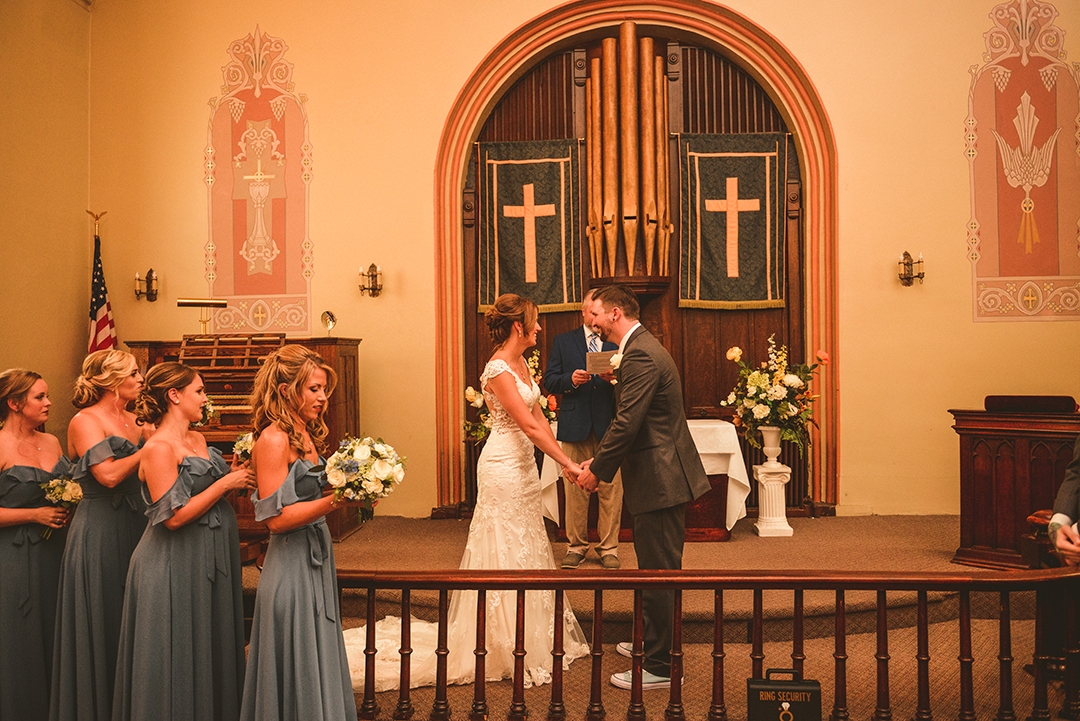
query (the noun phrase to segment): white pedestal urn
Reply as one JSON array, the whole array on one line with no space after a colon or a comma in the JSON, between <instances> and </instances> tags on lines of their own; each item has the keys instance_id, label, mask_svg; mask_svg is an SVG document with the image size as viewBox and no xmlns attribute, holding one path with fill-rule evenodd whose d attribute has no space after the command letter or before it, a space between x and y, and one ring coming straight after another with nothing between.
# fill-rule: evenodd
<instances>
[{"instance_id":1,"label":"white pedestal urn","mask_svg":"<svg viewBox=\"0 0 1080 721\"><path fill-rule=\"evenodd\" d=\"M786 518L785 485L790 481L791 468L776 461L780 453L780 428L763 426L758 429L762 434L763 450L767 459L765 463L753 466L754 477L759 482L759 514L755 529L758 536L765 537L793 536L793 531Z\"/></svg>"}]
</instances>

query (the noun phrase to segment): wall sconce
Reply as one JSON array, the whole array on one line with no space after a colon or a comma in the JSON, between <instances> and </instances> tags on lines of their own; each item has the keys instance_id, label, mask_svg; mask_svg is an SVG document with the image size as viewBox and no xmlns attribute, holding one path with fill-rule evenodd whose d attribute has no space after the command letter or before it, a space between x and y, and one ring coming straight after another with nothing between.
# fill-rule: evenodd
<instances>
[{"instance_id":1,"label":"wall sconce","mask_svg":"<svg viewBox=\"0 0 1080 721\"><path fill-rule=\"evenodd\" d=\"M911 286L916 278L922 284L924 279L923 260L923 255L920 253L918 260L913 260L911 255L905 250L898 261L898 277L903 287Z\"/></svg>"},{"instance_id":2,"label":"wall sconce","mask_svg":"<svg viewBox=\"0 0 1080 721\"><path fill-rule=\"evenodd\" d=\"M360 279L359 288L362 295L368 294L372 297L379 296L383 288L383 282L381 269L373 262L365 272L361 267L359 274Z\"/></svg>"},{"instance_id":3,"label":"wall sconce","mask_svg":"<svg viewBox=\"0 0 1080 721\"><path fill-rule=\"evenodd\" d=\"M145 278L141 278L137 271L135 275L135 294L137 300L145 296L149 302L153 302L157 300L158 291L157 278L155 271L151 267L148 271Z\"/></svg>"}]
</instances>

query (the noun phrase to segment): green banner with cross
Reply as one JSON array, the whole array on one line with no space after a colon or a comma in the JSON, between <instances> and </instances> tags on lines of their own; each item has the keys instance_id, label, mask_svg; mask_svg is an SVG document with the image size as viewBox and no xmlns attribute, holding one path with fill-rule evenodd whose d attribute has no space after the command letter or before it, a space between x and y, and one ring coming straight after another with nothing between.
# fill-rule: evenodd
<instances>
[{"instance_id":1,"label":"green banner with cross","mask_svg":"<svg viewBox=\"0 0 1080 721\"><path fill-rule=\"evenodd\" d=\"M681 236L680 242L679 307L727 309L779 308L785 305L784 249L785 241L784 215L787 171L787 135L779 133L717 135L683 134L679 139Z\"/></svg>"},{"instance_id":2,"label":"green banner with cross","mask_svg":"<svg viewBox=\"0 0 1080 721\"><path fill-rule=\"evenodd\" d=\"M513 293L533 300L543 313L578 309L582 300L581 278L579 144L575 138L566 140L478 143L479 159L478 187L479 235L478 274L480 312L489 309L500 294Z\"/></svg>"}]
</instances>

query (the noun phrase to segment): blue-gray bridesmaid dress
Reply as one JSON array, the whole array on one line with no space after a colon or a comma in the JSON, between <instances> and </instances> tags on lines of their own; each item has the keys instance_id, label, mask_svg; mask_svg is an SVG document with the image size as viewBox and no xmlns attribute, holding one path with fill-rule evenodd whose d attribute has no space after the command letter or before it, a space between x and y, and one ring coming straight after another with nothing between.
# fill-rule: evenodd
<instances>
[{"instance_id":1,"label":"blue-gray bridesmaid dress","mask_svg":"<svg viewBox=\"0 0 1080 721\"><path fill-rule=\"evenodd\" d=\"M315 718L324 721L355 721L357 714L341 626L332 540L324 518L286 533L272 534L257 590L241 718L245 721L304 721ZM287 505L318 499L326 482L321 466L316 470L311 462L301 458L293 463L282 486L264 500L254 494L256 521L278 516Z\"/></svg>"},{"instance_id":2,"label":"blue-gray bridesmaid dress","mask_svg":"<svg viewBox=\"0 0 1080 721\"><path fill-rule=\"evenodd\" d=\"M61 563L68 529L52 529L50 538L41 538L46 526L29 523L0 528L0 720L43 721L48 718L57 591ZM0 508L25 509L49 505L40 484L71 472L71 462L62 456L50 472L31 466L13 466L0 473Z\"/></svg>"},{"instance_id":3,"label":"blue-gray bridesmaid dress","mask_svg":"<svg viewBox=\"0 0 1080 721\"><path fill-rule=\"evenodd\" d=\"M113 488L101 485L90 468L110 458L119 459L131 456L142 447L120 436L109 436L86 451L75 463L73 478L80 483L84 496L69 527L67 545L61 568L52 673L51 721L108 721L112 715L112 697L125 584L131 556L147 525L146 504L141 495L137 469Z\"/></svg>"},{"instance_id":4,"label":"blue-gray bridesmaid dress","mask_svg":"<svg viewBox=\"0 0 1080 721\"><path fill-rule=\"evenodd\" d=\"M244 670L244 634L238 529L235 514L228 502L222 497L199 519L172 531L162 523L230 470L216 449L210 449L210 460L190 455L181 462L175 484L154 503L143 486L150 523L132 556L126 585L113 699L114 721L234 721L238 718Z\"/></svg>"}]
</instances>

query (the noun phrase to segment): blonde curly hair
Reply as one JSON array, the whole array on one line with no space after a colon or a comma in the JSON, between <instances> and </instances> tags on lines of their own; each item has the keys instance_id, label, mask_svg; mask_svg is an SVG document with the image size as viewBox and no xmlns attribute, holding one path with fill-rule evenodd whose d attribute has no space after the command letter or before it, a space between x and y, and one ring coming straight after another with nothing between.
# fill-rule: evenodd
<instances>
[{"instance_id":1,"label":"blonde curly hair","mask_svg":"<svg viewBox=\"0 0 1080 721\"><path fill-rule=\"evenodd\" d=\"M326 396L331 396L337 382L337 374L316 352L302 346L286 345L270 354L256 375L251 400L254 437L258 437L265 428L275 425L288 435L291 445L301 456L307 452L301 431L297 426L296 411L302 406L303 388L314 370L320 369L325 372L327 379ZM328 430L321 414L315 419L306 423L306 429L317 449L323 451Z\"/></svg>"},{"instance_id":2,"label":"blonde curly hair","mask_svg":"<svg viewBox=\"0 0 1080 721\"><path fill-rule=\"evenodd\" d=\"M116 388L137 368L137 362L130 353L114 349L96 351L88 355L83 361L80 375L75 382L73 405L77 408L86 408L98 402L104 394Z\"/></svg>"}]
</instances>

